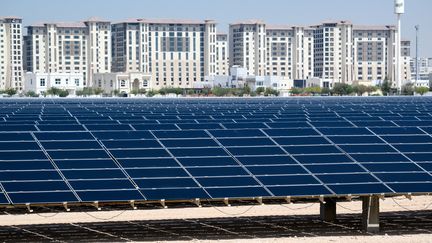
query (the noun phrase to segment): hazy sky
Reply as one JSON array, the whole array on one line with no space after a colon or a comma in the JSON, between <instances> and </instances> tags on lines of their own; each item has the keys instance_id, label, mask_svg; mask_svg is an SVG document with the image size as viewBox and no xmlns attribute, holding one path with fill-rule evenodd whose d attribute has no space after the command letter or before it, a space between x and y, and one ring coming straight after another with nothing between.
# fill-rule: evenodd
<instances>
[{"instance_id":1,"label":"hazy sky","mask_svg":"<svg viewBox=\"0 0 432 243\"><path fill-rule=\"evenodd\" d=\"M219 23L218 29L225 32L230 22L247 19L261 19L270 24L289 24L308 25L318 23L324 20L350 20L355 24L396 24L396 18L393 12L393 0L263 0L0 0L0 16L7 16L11 15L23 17L25 25L43 21L76 21L86 19L92 16L100 17L108 20L115 21L131 18L176 18L199 19L214 19ZM412 40L412 55L414 55L415 45L415 25L420 24L420 56L432 57L432 17L432 0L405 0L406 10L402 20L402 38Z\"/></svg>"}]
</instances>

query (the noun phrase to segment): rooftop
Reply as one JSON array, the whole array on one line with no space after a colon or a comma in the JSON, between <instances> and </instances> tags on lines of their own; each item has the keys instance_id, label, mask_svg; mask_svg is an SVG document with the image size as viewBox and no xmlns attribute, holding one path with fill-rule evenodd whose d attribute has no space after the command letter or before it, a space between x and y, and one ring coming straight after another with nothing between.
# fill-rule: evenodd
<instances>
[{"instance_id":1,"label":"rooftop","mask_svg":"<svg viewBox=\"0 0 432 243\"><path fill-rule=\"evenodd\" d=\"M266 23L262 20L254 19L251 19L247 20L243 20L232 23L229 25L251 25L260 24L264 24Z\"/></svg>"},{"instance_id":2,"label":"rooftop","mask_svg":"<svg viewBox=\"0 0 432 243\"><path fill-rule=\"evenodd\" d=\"M123 21L116 22L116 24L123 23L140 23L159 24L198 24L211 23L215 23L215 21L213 20L201 20L181 19L154 19L134 18L130 18L132 19L127 19Z\"/></svg>"},{"instance_id":3,"label":"rooftop","mask_svg":"<svg viewBox=\"0 0 432 243\"><path fill-rule=\"evenodd\" d=\"M353 30L384 30L395 29L397 28L393 25L354 25L353 28Z\"/></svg>"}]
</instances>

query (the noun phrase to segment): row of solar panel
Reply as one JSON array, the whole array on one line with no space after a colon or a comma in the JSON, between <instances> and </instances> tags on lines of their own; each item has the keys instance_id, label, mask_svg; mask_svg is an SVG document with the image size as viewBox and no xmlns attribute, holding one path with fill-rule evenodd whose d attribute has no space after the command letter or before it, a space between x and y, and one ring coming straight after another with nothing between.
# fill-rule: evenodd
<instances>
[{"instance_id":1,"label":"row of solar panel","mask_svg":"<svg viewBox=\"0 0 432 243\"><path fill-rule=\"evenodd\" d=\"M261 196L266 197L272 197L276 196L283 197L288 195L293 196L337 195L360 194L395 193L419 192L420 193L429 192L432 185L429 181L419 183L378 183L358 184L336 185L322 186L324 185L302 185L280 186L268 186L266 187L254 186L223 188L197 188L153 189L139 189L105 190L93 191L95 190L76 191L24 192L9 192L7 194L13 204L28 203L49 203L76 202L81 201L86 202L101 201L99 202L114 201L145 200L158 200L162 199L171 200L180 200L196 198L204 199L217 198L221 199L226 197L233 198L249 198ZM3 194L0 198L0 204L10 204ZM81 199L79 200L75 195L75 194Z\"/></svg>"},{"instance_id":2,"label":"row of solar panel","mask_svg":"<svg viewBox=\"0 0 432 243\"><path fill-rule=\"evenodd\" d=\"M428 135L432 134L432 127L373 127L369 128L357 127L344 127L342 128L291 128L271 129L267 128L263 129L214 129L209 131L214 137L265 137L267 133L269 136L280 137L312 136L316 136L322 134L327 136L338 135L345 135L349 136L362 135L419 135ZM187 130L151 130L156 127L149 127L138 132L135 131L115 132L117 130L106 132L93 132L93 134L102 134L115 136L123 133L128 134L149 134L144 138L152 137L148 131L150 130L154 131L155 136L159 138L193 138L208 137L208 134L202 129L198 129L195 131ZM52 133L48 130L46 134L55 134L55 132L66 131L69 130L57 130ZM0 132L0 139L8 134ZM41 133L34 131L35 136ZM111 126L107 126L108 129ZM84 134L81 131L80 134Z\"/></svg>"}]
</instances>

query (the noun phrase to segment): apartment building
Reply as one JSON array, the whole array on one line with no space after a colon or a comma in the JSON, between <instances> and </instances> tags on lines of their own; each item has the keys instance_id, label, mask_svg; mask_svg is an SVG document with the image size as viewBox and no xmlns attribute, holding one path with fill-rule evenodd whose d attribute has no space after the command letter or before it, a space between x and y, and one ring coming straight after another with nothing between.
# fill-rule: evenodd
<instances>
[{"instance_id":1,"label":"apartment building","mask_svg":"<svg viewBox=\"0 0 432 243\"><path fill-rule=\"evenodd\" d=\"M23 88L23 62L22 58L23 54L22 23L22 19L18 17L0 17L0 90L3 90L9 88L17 89L20 92Z\"/></svg>"},{"instance_id":2,"label":"apartment building","mask_svg":"<svg viewBox=\"0 0 432 243\"><path fill-rule=\"evenodd\" d=\"M156 89L170 86L174 87L191 88L195 82L204 81L207 77L216 75L216 23L211 20L200 21L190 20L179 20L161 19L157 20L147 19L134 19L112 24L112 34L113 72L141 72L147 74L151 74L152 87Z\"/></svg>"},{"instance_id":3,"label":"apartment building","mask_svg":"<svg viewBox=\"0 0 432 243\"><path fill-rule=\"evenodd\" d=\"M314 30L314 77L320 78L326 81L326 83L331 87L333 83L348 83L352 82L354 78L353 71L353 40L352 33L353 26L351 22L347 21L339 21L335 22L325 22L319 25L313 26Z\"/></svg>"},{"instance_id":4,"label":"apartment building","mask_svg":"<svg viewBox=\"0 0 432 243\"><path fill-rule=\"evenodd\" d=\"M266 26L266 69L267 67L266 75L271 76L276 76L285 77L289 79L300 79L304 80L313 77L313 29L307 27L276 25Z\"/></svg>"},{"instance_id":5,"label":"apartment building","mask_svg":"<svg viewBox=\"0 0 432 243\"><path fill-rule=\"evenodd\" d=\"M264 76L267 70L266 65L267 58L266 57L266 37L265 22L258 20L248 20L246 21L237 22L229 25L229 54L230 66L238 66L246 68L248 75L253 75Z\"/></svg>"},{"instance_id":6,"label":"apartment building","mask_svg":"<svg viewBox=\"0 0 432 243\"><path fill-rule=\"evenodd\" d=\"M411 59L411 41L409 40L401 40L401 66L402 64L401 70L402 74L401 75L402 81L410 81L412 77L411 72L411 65L410 67Z\"/></svg>"},{"instance_id":7,"label":"apartment building","mask_svg":"<svg viewBox=\"0 0 432 243\"><path fill-rule=\"evenodd\" d=\"M353 26L354 46L354 80L362 81L383 80L387 78L390 80L394 80L395 74L395 57L396 35L396 26Z\"/></svg>"},{"instance_id":8,"label":"apartment building","mask_svg":"<svg viewBox=\"0 0 432 243\"><path fill-rule=\"evenodd\" d=\"M229 52L228 39L228 35L226 34L218 33L216 36L216 69L215 71L216 75L229 75Z\"/></svg>"},{"instance_id":9,"label":"apartment building","mask_svg":"<svg viewBox=\"0 0 432 243\"><path fill-rule=\"evenodd\" d=\"M111 31L110 22L93 18L85 21L74 23L43 23L32 25L27 27L27 35L25 38L25 71L36 73L81 73L83 76L85 86L91 86L93 74L98 73L105 73L111 71Z\"/></svg>"},{"instance_id":10,"label":"apartment building","mask_svg":"<svg viewBox=\"0 0 432 243\"><path fill-rule=\"evenodd\" d=\"M432 74L432 58L428 58L420 57L418 59L419 80L429 80L429 75ZM411 75L413 79L417 79L417 67L416 58L411 58L410 62L411 74L413 75Z\"/></svg>"}]
</instances>

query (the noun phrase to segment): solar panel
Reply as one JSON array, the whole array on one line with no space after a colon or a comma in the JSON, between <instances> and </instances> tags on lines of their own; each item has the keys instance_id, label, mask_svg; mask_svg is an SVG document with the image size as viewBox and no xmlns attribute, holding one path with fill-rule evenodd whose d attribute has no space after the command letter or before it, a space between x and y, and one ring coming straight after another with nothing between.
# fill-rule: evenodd
<instances>
[{"instance_id":1,"label":"solar panel","mask_svg":"<svg viewBox=\"0 0 432 243\"><path fill-rule=\"evenodd\" d=\"M138 99L128 100L106 99L56 99L52 100L4 99L0 101L0 204L19 205L29 203L45 204L99 202L160 201L181 201L234 198L238 199L300 197L363 195L377 194L396 195L400 193L432 193L432 98L399 98L340 98L242 99Z\"/></svg>"}]
</instances>

